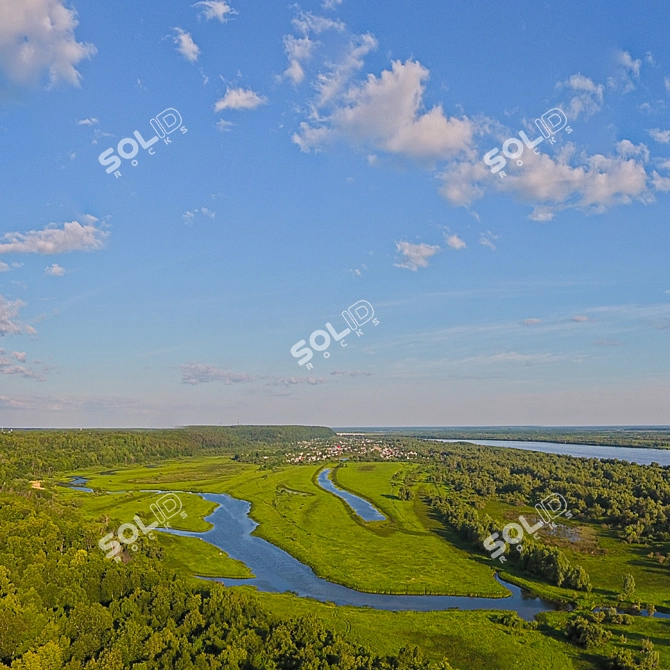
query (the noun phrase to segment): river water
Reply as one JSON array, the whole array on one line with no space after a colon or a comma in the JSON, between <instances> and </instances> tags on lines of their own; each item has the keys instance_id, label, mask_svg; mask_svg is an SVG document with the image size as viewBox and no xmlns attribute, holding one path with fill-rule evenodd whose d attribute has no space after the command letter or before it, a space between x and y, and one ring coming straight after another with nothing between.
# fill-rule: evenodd
<instances>
[{"instance_id":1,"label":"river water","mask_svg":"<svg viewBox=\"0 0 670 670\"><path fill-rule=\"evenodd\" d=\"M432 439L428 441L444 442L448 443L465 442L472 444L484 446L505 447L533 451L586 458L611 459L619 459L634 463L647 465L655 462L665 466L670 465L670 449L657 449L586 445L531 441L456 439Z\"/></svg>"},{"instance_id":2,"label":"river water","mask_svg":"<svg viewBox=\"0 0 670 670\"><path fill-rule=\"evenodd\" d=\"M465 610L515 610L523 619L532 620L538 612L560 609L561 606L529 595L514 585L503 583L512 595L506 598L482 598L463 596L393 595L365 593L317 577L312 569L278 547L250 533L259 525L249 517L250 503L222 494L200 493L201 497L218 504L217 509L205 519L215 526L204 534L170 529L165 531L176 535L199 537L224 551L233 558L241 561L251 569L256 577L248 579L216 579L228 586L251 585L265 592L293 592L300 596L341 605L365 606L385 610L403 610L430 611L454 608ZM384 557L380 557L380 569L383 565Z\"/></svg>"},{"instance_id":3,"label":"river water","mask_svg":"<svg viewBox=\"0 0 670 670\"><path fill-rule=\"evenodd\" d=\"M320 486L327 491L343 499L353 510L359 517L366 521L382 521L386 519L371 503L345 490L338 488L329 477L331 470L330 468L326 468L319 473L317 480Z\"/></svg>"}]
</instances>

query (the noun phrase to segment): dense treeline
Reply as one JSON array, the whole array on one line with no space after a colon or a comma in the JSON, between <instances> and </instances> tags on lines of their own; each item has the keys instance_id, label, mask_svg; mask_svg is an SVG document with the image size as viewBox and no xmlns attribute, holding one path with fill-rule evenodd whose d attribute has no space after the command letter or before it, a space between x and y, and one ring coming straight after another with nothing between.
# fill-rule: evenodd
<instances>
[{"instance_id":1,"label":"dense treeline","mask_svg":"<svg viewBox=\"0 0 670 670\"><path fill-rule=\"evenodd\" d=\"M261 426L201 427L195 426L184 429L164 430L18 430L0 433L0 490L6 490L12 481L18 479L38 479L81 468L138 464L178 457L228 453L241 454L264 447L271 449L309 439L326 438L335 434L330 428L297 426Z\"/></svg>"},{"instance_id":2,"label":"dense treeline","mask_svg":"<svg viewBox=\"0 0 670 670\"><path fill-rule=\"evenodd\" d=\"M539 575L554 585L580 590L590 590L590 578L582 566L572 566L564 554L558 548L546 546L537 539L525 538L520 552L507 550L507 558L519 568L532 574ZM477 547L481 549L486 538L496 531L496 522L486 513L481 518L476 510L458 501L440 496L436 496L427 499L437 517L457 531L459 535Z\"/></svg>"},{"instance_id":3,"label":"dense treeline","mask_svg":"<svg viewBox=\"0 0 670 670\"><path fill-rule=\"evenodd\" d=\"M612 459L598 460L523 451L506 448L478 447L473 445L455 444L442 446L428 455L430 463L437 459L437 463L426 467L426 475L429 480L458 494L458 498L480 504L491 497L512 503L535 505L552 492L560 493L566 498L570 510L577 518L604 523L618 530L621 537L629 542L670 541L670 467L656 465L638 465Z\"/></svg>"},{"instance_id":4,"label":"dense treeline","mask_svg":"<svg viewBox=\"0 0 670 670\"><path fill-rule=\"evenodd\" d=\"M228 590L218 583L205 582L194 588L163 568L157 556L152 556L148 545L119 563L106 559L96 543L104 528L82 520L75 505L62 503L44 492L34 491L24 496L0 494L0 668L19 670L122 670L126 668L179 670L227 668L232 670L314 668L401 670L449 670L448 662L428 664L416 650L402 650L397 657L380 657L326 629L315 619L282 620L266 612L252 594Z\"/></svg>"}]
</instances>

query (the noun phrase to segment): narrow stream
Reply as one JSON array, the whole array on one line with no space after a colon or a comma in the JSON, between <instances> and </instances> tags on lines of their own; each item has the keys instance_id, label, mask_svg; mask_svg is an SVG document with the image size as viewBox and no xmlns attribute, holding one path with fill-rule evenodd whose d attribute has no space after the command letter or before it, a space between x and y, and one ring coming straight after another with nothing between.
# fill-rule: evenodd
<instances>
[{"instance_id":1,"label":"narrow stream","mask_svg":"<svg viewBox=\"0 0 670 670\"><path fill-rule=\"evenodd\" d=\"M379 512L371 503L345 490L338 488L329 477L332 468L326 468L319 473L317 480L319 485L325 490L343 499L353 510L356 514L366 521L373 521L384 520L387 518Z\"/></svg>"}]
</instances>

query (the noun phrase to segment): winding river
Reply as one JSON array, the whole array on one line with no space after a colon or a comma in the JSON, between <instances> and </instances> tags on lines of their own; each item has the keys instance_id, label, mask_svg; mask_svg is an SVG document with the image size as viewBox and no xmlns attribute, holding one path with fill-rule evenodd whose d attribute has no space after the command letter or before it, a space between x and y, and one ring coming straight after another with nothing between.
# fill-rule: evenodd
<instances>
[{"instance_id":1,"label":"winding river","mask_svg":"<svg viewBox=\"0 0 670 670\"><path fill-rule=\"evenodd\" d=\"M263 539L252 534L258 524L249 517L251 506L249 502L233 498L227 494L197 493L204 499L218 504L213 513L205 518L214 528L202 533L166 529L162 531L172 534L199 538L223 550L231 557L244 563L256 576L247 579L215 578L227 586L251 585L264 592L291 592L320 601L385 610L435 611L453 608L464 610L515 610L524 620L532 620L538 612L567 609L565 605L542 600L495 576L496 580L511 592L511 596L504 598L426 595L392 595L361 592L317 577L312 569L278 547ZM670 451L638 448L601 447L588 445L569 445L556 443L485 440L467 440L472 443L490 446L500 446L584 457L617 458L643 464L655 462L670 466ZM330 469L326 468L319 473L317 480L320 486L343 499L366 521L383 520L384 516L369 502L335 486L329 478ZM74 477L65 485L77 490L92 491L85 487L86 479ZM658 618L670 618L670 615L656 612ZM454 442L466 440L437 440L444 442Z\"/></svg>"},{"instance_id":2,"label":"winding river","mask_svg":"<svg viewBox=\"0 0 670 670\"><path fill-rule=\"evenodd\" d=\"M404 610L429 611L456 608L464 610L500 609L515 610L523 619L532 620L538 612L562 609L560 605L544 601L529 595L514 585L503 583L512 595L506 598L482 598L465 596L391 595L361 592L317 577L312 569L278 547L251 533L259 525L249 517L250 503L224 494L200 493L201 497L219 505L206 520L215 526L204 534L170 529L165 531L176 535L198 537L224 551L231 557L241 561L251 569L256 577L247 579L216 579L227 586L252 585L264 592L293 592L300 596L341 605L351 605L386 610Z\"/></svg>"}]
</instances>

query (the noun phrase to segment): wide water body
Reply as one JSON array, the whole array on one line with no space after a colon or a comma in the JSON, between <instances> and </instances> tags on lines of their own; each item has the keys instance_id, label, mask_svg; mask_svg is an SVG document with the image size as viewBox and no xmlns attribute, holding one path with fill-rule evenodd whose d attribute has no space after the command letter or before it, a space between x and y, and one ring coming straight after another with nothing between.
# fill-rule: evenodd
<instances>
[{"instance_id":1,"label":"wide water body","mask_svg":"<svg viewBox=\"0 0 670 670\"><path fill-rule=\"evenodd\" d=\"M484 446L504 447L586 458L611 459L619 459L634 463L647 465L654 462L663 465L670 465L670 450L658 449L603 446L527 441L499 440L449 439L430 439L433 441L450 443L463 442Z\"/></svg>"}]
</instances>

